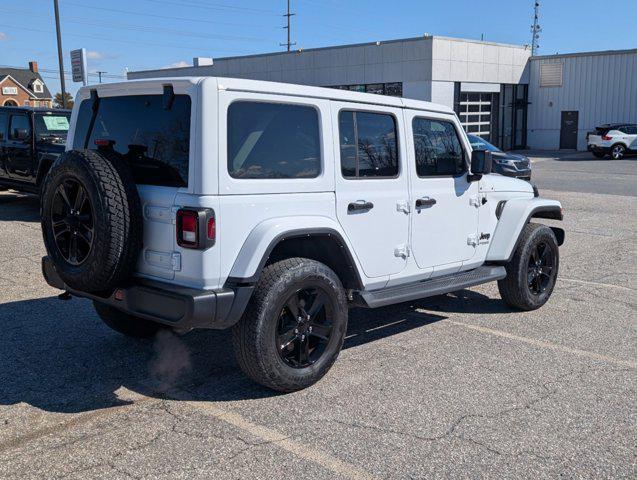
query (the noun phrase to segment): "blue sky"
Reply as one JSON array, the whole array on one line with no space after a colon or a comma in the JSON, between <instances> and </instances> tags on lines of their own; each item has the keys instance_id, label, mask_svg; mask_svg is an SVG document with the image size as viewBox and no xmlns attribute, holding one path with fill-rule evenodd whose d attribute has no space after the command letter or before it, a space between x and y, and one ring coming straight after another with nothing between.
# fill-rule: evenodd
<instances>
[{"instance_id":1,"label":"blue sky","mask_svg":"<svg viewBox=\"0 0 637 480\"><path fill-rule=\"evenodd\" d=\"M285 41L284 18L286 0L60 0L64 54L67 72L69 67L69 50L84 47L89 51L89 70L123 76L126 68L136 70L191 63L193 55L215 57L281 51L280 43ZM483 34L486 40L504 43L523 44L530 42L530 26L532 22L532 0L291 0L294 13L292 35L297 44L295 48L308 48L419 36L426 32L435 35L477 39ZM539 54L546 54L598 50L636 48L637 0L616 0L606 3L595 0L541 0L540 21L542 28ZM30 59L37 60L51 90L59 91L57 52L54 28L53 0L32 0L28 2L0 0L0 65L25 66ZM66 88L74 94L79 86L68 79ZM93 75L89 81L98 82Z\"/></svg>"}]
</instances>

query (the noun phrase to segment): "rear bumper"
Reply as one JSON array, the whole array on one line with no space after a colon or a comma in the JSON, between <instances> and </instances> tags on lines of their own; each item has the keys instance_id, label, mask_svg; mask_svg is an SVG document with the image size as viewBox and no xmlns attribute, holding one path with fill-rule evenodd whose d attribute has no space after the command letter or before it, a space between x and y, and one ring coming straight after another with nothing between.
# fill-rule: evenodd
<instances>
[{"instance_id":1,"label":"rear bumper","mask_svg":"<svg viewBox=\"0 0 637 480\"><path fill-rule=\"evenodd\" d=\"M588 152L589 151L594 152L606 153L606 154L610 153L610 147L609 147L594 145L589 144L587 147Z\"/></svg>"},{"instance_id":2,"label":"rear bumper","mask_svg":"<svg viewBox=\"0 0 637 480\"><path fill-rule=\"evenodd\" d=\"M68 287L60 277L49 257L43 257L42 262L43 275L50 286L67 291L74 296L86 298L105 304L129 314L184 330L197 328L220 329L229 328L239 320L252 294L253 286L246 286L213 290L201 290L155 281L134 278L126 285L105 296L76 290Z\"/></svg>"}]
</instances>

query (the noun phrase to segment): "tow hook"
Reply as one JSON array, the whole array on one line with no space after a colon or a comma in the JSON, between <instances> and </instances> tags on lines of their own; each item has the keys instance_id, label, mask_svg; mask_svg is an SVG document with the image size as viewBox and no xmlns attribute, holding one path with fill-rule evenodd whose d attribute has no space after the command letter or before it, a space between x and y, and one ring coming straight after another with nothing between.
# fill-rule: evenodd
<instances>
[{"instance_id":1,"label":"tow hook","mask_svg":"<svg viewBox=\"0 0 637 480\"><path fill-rule=\"evenodd\" d=\"M64 292L58 295L58 299L64 301L71 300L72 298L71 292L65 291Z\"/></svg>"}]
</instances>

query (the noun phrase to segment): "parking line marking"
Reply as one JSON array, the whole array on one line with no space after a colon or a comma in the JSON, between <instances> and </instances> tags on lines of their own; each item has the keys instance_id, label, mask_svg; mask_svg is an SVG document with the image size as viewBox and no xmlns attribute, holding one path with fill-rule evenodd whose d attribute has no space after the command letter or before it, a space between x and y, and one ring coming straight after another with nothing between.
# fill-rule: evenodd
<instances>
[{"instance_id":1,"label":"parking line marking","mask_svg":"<svg viewBox=\"0 0 637 480\"><path fill-rule=\"evenodd\" d=\"M222 409L210 403L202 401L186 401L181 403L209 412L216 418L253 435L268 443L271 443L301 458L321 466L345 478L356 480L364 480L374 478L371 474L364 470L330 455L313 449L290 440L289 437L267 427L253 423L237 413Z\"/></svg>"},{"instance_id":2,"label":"parking line marking","mask_svg":"<svg viewBox=\"0 0 637 480\"><path fill-rule=\"evenodd\" d=\"M545 341L517 335L513 334L507 332L469 324L463 322L448 320L449 323L468 329L473 330L492 335L522 342L531 345L572 354L622 366L633 368L637 368L637 362L619 359L605 355L599 354L592 352L573 348Z\"/></svg>"},{"instance_id":3,"label":"parking line marking","mask_svg":"<svg viewBox=\"0 0 637 480\"><path fill-rule=\"evenodd\" d=\"M570 282L587 285L604 287L615 288L632 292L636 291L635 289L628 287L613 284L582 280L562 277L558 277L558 281L559 280Z\"/></svg>"}]
</instances>

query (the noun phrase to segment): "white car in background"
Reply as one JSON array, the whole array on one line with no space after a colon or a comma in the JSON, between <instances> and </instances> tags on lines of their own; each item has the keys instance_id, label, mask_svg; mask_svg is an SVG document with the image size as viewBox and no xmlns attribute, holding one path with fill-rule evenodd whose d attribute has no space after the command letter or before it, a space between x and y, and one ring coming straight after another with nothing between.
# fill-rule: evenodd
<instances>
[{"instance_id":1,"label":"white car in background","mask_svg":"<svg viewBox=\"0 0 637 480\"><path fill-rule=\"evenodd\" d=\"M637 153L637 124L606 124L596 128L595 132L588 133L588 150L591 151L596 158L603 158L608 155L615 160L622 159L627 153Z\"/></svg>"}]
</instances>

